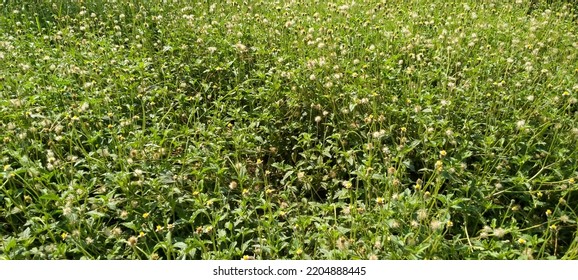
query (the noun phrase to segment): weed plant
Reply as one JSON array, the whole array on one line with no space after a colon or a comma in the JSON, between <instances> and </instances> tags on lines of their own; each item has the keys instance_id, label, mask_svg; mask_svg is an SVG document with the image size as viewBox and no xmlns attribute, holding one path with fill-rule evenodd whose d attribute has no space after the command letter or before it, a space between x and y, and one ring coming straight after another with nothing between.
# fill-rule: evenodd
<instances>
[{"instance_id":1,"label":"weed plant","mask_svg":"<svg viewBox=\"0 0 578 280\"><path fill-rule=\"evenodd\" d=\"M560 3L536 6L528 15L529 0L296 1L207 1L1 0L0 9L0 259L577 259L578 163L578 26L570 7Z\"/></svg>"}]
</instances>

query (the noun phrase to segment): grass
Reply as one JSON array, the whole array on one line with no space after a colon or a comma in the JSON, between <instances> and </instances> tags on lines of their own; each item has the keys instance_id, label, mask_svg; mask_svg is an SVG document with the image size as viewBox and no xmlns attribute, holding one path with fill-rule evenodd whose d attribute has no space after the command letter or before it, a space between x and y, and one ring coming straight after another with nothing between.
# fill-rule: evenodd
<instances>
[{"instance_id":1,"label":"grass","mask_svg":"<svg viewBox=\"0 0 578 280\"><path fill-rule=\"evenodd\" d=\"M298 1L164 1L67 1L63 0L1 1L0 10L0 259L577 259L578 163L578 26L570 8L561 3L539 4L527 15L530 1Z\"/></svg>"}]
</instances>

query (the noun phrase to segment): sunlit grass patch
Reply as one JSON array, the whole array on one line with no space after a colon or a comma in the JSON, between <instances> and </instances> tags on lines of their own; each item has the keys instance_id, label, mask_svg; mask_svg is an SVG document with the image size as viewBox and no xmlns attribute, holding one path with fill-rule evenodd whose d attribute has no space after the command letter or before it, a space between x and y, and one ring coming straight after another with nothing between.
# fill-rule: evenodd
<instances>
[{"instance_id":1,"label":"sunlit grass patch","mask_svg":"<svg viewBox=\"0 0 578 280\"><path fill-rule=\"evenodd\" d=\"M444 1L355 1L314 2L228 1L221 3L182 1L99 1L77 2L63 0L0 4L0 257L7 259L547 259L575 259L578 255L576 238L578 113L577 26L571 11L560 4L543 5L527 15L529 1L463 1L449 4Z\"/></svg>"}]
</instances>

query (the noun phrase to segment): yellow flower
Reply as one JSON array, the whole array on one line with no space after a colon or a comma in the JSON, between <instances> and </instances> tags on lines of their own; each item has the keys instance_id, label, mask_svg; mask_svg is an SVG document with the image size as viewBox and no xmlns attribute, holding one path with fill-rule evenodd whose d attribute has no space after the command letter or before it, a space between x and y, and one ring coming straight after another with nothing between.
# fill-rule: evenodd
<instances>
[{"instance_id":1,"label":"yellow flower","mask_svg":"<svg viewBox=\"0 0 578 280\"><path fill-rule=\"evenodd\" d=\"M376 203L379 204L383 204L384 202L384 198L382 197L377 197L376 199Z\"/></svg>"},{"instance_id":2,"label":"yellow flower","mask_svg":"<svg viewBox=\"0 0 578 280\"><path fill-rule=\"evenodd\" d=\"M451 221L447 221L446 226L448 227L452 227L453 226L453 222Z\"/></svg>"},{"instance_id":3,"label":"yellow flower","mask_svg":"<svg viewBox=\"0 0 578 280\"><path fill-rule=\"evenodd\" d=\"M244 190L243 188L242 195L246 195L250 192L249 191L246 187Z\"/></svg>"},{"instance_id":4,"label":"yellow flower","mask_svg":"<svg viewBox=\"0 0 578 280\"><path fill-rule=\"evenodd\" d=\"M405 127L401 127L400 131L403 133L405 133L407 130L407 128Z\"/></svg>"},{"instance_id":5,"label":"yellow flower","mask_svg":"<svg viewBox=\"0 0 578 280\"><path fill-rule=\"evenodd\" d=\"M518 243L521 244L525 244L526 242L526 240L522 238L520 238L519 240L518 238Z\"/></svg>"},{"instance_id":6,"label":"yellow flower","mask_svg":"<svg viewBox=\"0 0 578 280\"><path fill-rule=\"evenodd\" d=\"M158 232L164 229L163 228L163 227L159 225L157 225L156 230L156 232Z\"/></svg>"},{"instance_id":7,"label":"yellow flower","mask_svg":"<svg viewBox=\"0 0 578 280\"><path fill-rule=\"evenodd\" d=\"M145 233L141 231L139 234L139 237L144 237L145 235Z\"/></svg>"},{"instance_id":8,"label":"yellow flower","mask_svg":"<svg viewBox=\"0 0 578 280\"><path fill-rule=\"evenodd\" d=\"M549 216L553 213L552 212L549 208L548 210L546 210L545 214L547 215L545 216Z\"/></svg>"},{"instance_id":9,"label":"yellow flower","mask_svg":"<svg viewBox=\"0 0 578 280\"><path fill-rule=\"evenodd\" d=\"M296 251L296 254L299 255L303 253L303 250L300 248L299 247Z\"/></svg>"},{"instance_id":10,"label":"yellow flower","mask_svg":"<svg viewBox=\"0 0 578 280\"><path fill-rule=\"evenodd\" d=\"M8 164L9 165L4 165L3 169L5 172L11 170L12 169L10 165Z\"/></svg>"},{"instance_id":11,"label":"yellow flower","mask_svg":"<svg viewBox=\"0 0 578 280\"><path fill-rule=\"evenodd\" d=\"M260 159L257 159L256 164L260 165L261 164L264 162Z\"/></svg>"},{"instance_id":12,"label":"yellow flower","mask_svg":"<svg viewBox=\"0 0 578 280\"><path fill-rule=\"evenodd\" d=\"M569 96L571 94L567 91L566 91L561 95L565 96Z\"/></svg>"},{"instance_id":13,"label":"yellow flower","mask_svg":"<svg viewBox=\"0 0 578 280\"><path fill-rule=\"evenodd\" d=\"M549 228L553 230L556 230L557 228L558 227L554 224L549 227Z\"/></svg>"},{"instance_id":14,"label":"yellow flower","mask_svg":"<svg viewBox=\"0 0 578 280\"><path fill-rule=\"evenodd\" d=\"M63 232L61 235L61 236L63 240L67 238L68 234L69 233Z\"/></svg>"},{"instance_id":15,"label":"yellow flower","mask_svg":"<svg viewBox=\"0 0 578 280\"><path fill-rule=\"evenodd\" d=\"M443 157L447 155L447 152L445 150L441 150L440 152L440 156Z\"/></svg>"},{"instance_id":16,"label":"yellow flower","mask_svg":"<svg viewBox=\"0 0 578 280\"><path fill-rule=\"evenodd\" d=\"M575 183L575 179L574 178L570 178L568 181L569 184L574 184Z\"/></svg>"},{"instance_id":17,"label":"yellow flower","mask_svg":"<svg viewBox=\"0 0 578 280\"><path fill-rule=\"evenodd\" d=\"M148 212L145 213L141 216L146 219L147 218L149 217L150 213Z\"/></svg>"}]
</instances>

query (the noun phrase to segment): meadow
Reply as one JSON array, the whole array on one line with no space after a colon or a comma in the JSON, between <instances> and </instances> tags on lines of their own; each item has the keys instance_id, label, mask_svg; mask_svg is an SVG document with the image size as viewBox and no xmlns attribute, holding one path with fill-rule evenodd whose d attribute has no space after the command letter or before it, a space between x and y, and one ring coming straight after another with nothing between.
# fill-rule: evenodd
<instances>
[{"instance_id":1,"label":"meadow","mask_svg":"<svg viewBox=\"0 0 578 280\"><path fill-rule=\"evenodd\" d=\"M528 259L578 259L578 103L578 22L574 8L562 1L498 0L383 0L194 1L112 0L1 0L0 9L0 259Z\"/></svg>"}]
</instances>

